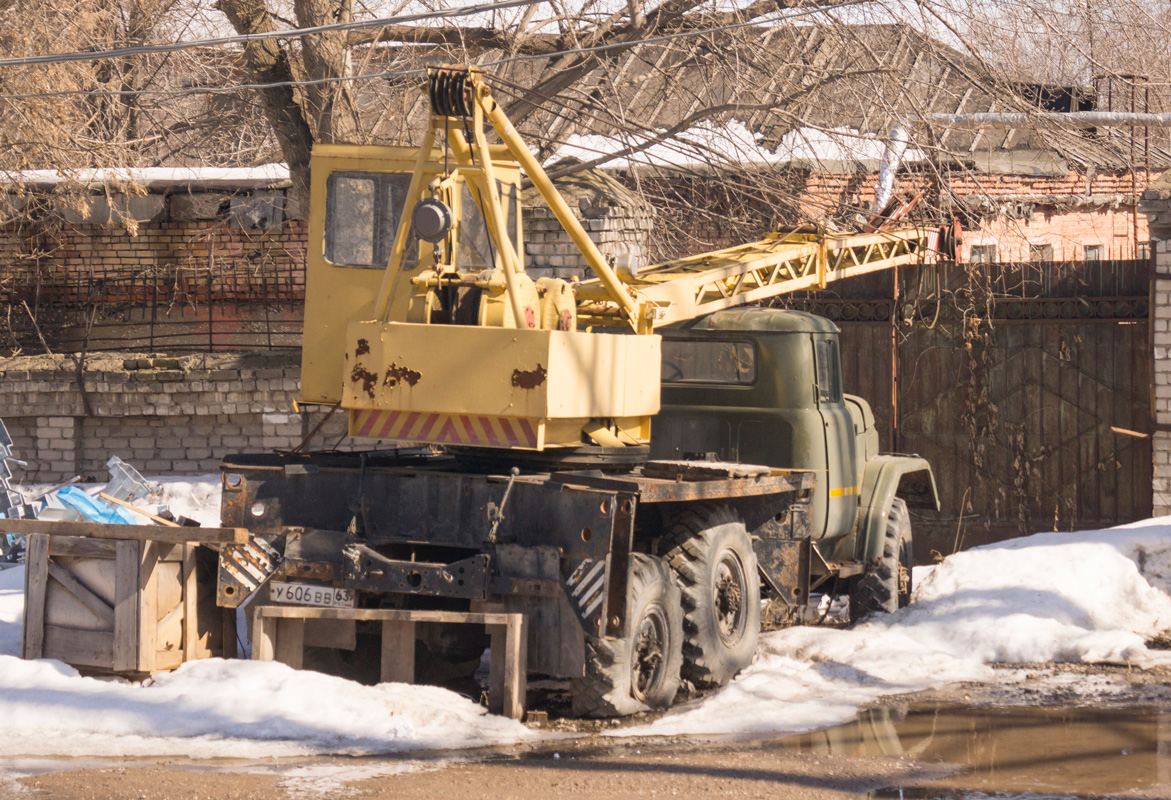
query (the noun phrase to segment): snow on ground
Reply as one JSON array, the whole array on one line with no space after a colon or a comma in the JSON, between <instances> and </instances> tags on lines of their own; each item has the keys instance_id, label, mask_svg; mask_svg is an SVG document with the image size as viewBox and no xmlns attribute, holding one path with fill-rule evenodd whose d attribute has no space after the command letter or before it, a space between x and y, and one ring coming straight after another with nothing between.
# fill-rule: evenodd
<instances>
[{"instance_id":1,"label":"snow on ground","mask_svg":"<svg viewBox=\"0 0 1171 800\"><path fill-rule=\"evenodd\" d=\"M614 735L734 734L753 735L810 730L850 719L859 707L882 696L921 690L959 681L1019 681L1019 671L993 668L999 662L1101 662L1147 666L1171 663L1171 654L1146 649L1145 640L1171 626L1171 525L1157 519L1103 531L1041 534L955 554L936 567L916 570L916 602L910 608L848 629L808 626L763 635L755 663L723 690L676 709L648 725L613 731ZM0 571L0 718L12 756L185 755L195 757L378 753L513 743L541 735L509 720L486 714L481 707L451 692L433 687L390 684L370 687L273 663L213 660L192 663L141 685L82 677L61 662L18 660L23 569ZM176 512L215 525L219 498L218 476L161 480L162 500Z\"/></svg>"},{"instance_id":2,"label":"snow on ground","mask_svg":"<svg viewBox=\"0 0 1171 800\"><path fill-rule=\"evenodd\" d=\"M220 523L220 507L222 488L219 473L190 477L156 477L149 480L158 484L161 491L158 497L152 497L152 501L160 505L167 505L175 516L184 516L199 521L203 527L218 527Z\"/></svg>"},{"instance_id":3,"label":"snow on ground","mask_svg":"<svg viewBox=\"0 0 1171 800\"><path fill-rule=\"evenodd\" d=\"M308 671L295 671L281 664L213 659L189 663L144 685L82 677L69 666L53 660L25 661L19 660L24 568L0 570L0 723L9 756L85 756L179 755L197 758L226 757L255 758L326 753L378 753L467 747L516 742L536 736L520 723L491 714L458 694L437 687L388 684L370 687ZM151 478L161 485L161 494L148 502L169 505L172 512L200 520L204 525L218 525L220 486L218 474L188 478Z\"/></svg>"},{"instance_id":4,"label":"snow on ground","mask_svg":"<svg viewBox=\"0 0 1171 800\"><path fill-rule=\"evenodd\" d=\"M1171 663L1171 654L1146 649L1145 640L1171 626L1171 525L1157 519L1102 531L1039 534L954 554L929 572L915 590L915 604L894 614L847 629L808 627L791 628L763 636L756 661L721 692L675 710L649 725L615 731L617 735L745 734L806 730L848 720L859 706L882 696L916 691L962 681L997 681L994 663L1073 662L1128 664L1140 667Z\"/></svg>"}]
</instances>

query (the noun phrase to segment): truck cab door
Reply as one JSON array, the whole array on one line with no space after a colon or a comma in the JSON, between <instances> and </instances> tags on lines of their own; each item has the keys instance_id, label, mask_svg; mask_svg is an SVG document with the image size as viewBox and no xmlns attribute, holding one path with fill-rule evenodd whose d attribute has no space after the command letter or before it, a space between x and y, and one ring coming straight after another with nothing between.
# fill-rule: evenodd
<instances>
[{"instance_id":1,"label":"truck cab door","mask_svg":"<svg viewBox=\"0 0 1171 800\"><path fill-rule=\"evenodd\" d=\"M855 524L860 496L858 481L856 442L853 419L843 397L838 339L835 335L814 334L813 341L816 371L818 407L822 419L825 439L827 472L823 485L828 492L825 528L821 535L830 538L850 533Z\"/></svg>"}]
</instances>

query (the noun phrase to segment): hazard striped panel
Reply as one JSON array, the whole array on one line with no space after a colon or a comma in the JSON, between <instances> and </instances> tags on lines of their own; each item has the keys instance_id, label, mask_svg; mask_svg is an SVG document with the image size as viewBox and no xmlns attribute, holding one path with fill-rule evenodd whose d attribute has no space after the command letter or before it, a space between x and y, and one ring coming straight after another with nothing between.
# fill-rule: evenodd
<instances>
[{"instance_id":1,"label":"hazard striped panel","mask_svg":"<svg viewBox=\"0 0 1171 800\"><path fill-rule=\"evenodd\" d=\"M489 416L374 410L349 410L349 432L351 437L396 440L442 444L463 444L480 446L522 448L537 448L539 444L539 422L531 419Z\"/></svg>"}]
</instances>

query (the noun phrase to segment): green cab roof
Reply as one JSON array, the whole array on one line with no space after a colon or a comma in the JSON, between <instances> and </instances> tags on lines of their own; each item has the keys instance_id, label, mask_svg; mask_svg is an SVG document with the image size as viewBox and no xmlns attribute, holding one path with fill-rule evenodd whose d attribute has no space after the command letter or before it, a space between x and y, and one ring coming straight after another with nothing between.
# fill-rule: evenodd
<instances>
[{"instance_id":1,"label":"green cab roof","mask_svg":"<svg viewBox=\"0 0 1171 800\"><path fill-rule=\"evenodd\" d=\"M666 329L717 331L753 331L787 333L839 333L839 328L831 320L807 312L783 309L750 307L724 310Z\"/></svg>"}]
</instances>

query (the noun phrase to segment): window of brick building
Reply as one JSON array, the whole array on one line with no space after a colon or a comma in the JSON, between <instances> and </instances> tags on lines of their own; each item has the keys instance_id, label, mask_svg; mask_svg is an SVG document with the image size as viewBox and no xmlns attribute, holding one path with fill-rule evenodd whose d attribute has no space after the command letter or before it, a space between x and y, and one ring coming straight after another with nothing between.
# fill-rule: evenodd
<instances>
[{"instance_id":1,"label":"window of brick building","mask_svg":"<svg viewBox=\"0 0 1171 800\"><path fill-rule=\"evenodd\" d=\"M1029 258L1030 262L1046 262L1053 261L1053 246L1049 244L1034 244L1029 246Z\"/></svg>"},{"instance_id":2,"label":"window of brick building","mask_svg":"<svg viewBox=\"0 0 1171 800\"><path fill-rule=\"evenodd\" d=\"M1151 243L1149 242L1140 242L1137 246L1136 258L1140 260L1149 261L1151 252Z\"/></svg>"},{"instance_id":3,"label":"window of brick building","mask_svg":"<svg viewBox=\"0 0 1171 800\"><path fill-rule=\"evenodd\" d=\"M1084 261L1091 262L1101 261L1103 257L1103 245L1084 245L1083 252Z\"/></svg>"},{"instance_id":4,"label":"window of brick building","mask_svg":"<svg viewBox=\"0 0 1171 800\"><path fill-rule=\"evenodd\" d=\"M987 244L985 245L973 245L970 249L969 263L992 263L996 261L996 244Z\"/></svg>"}]
</instances>

